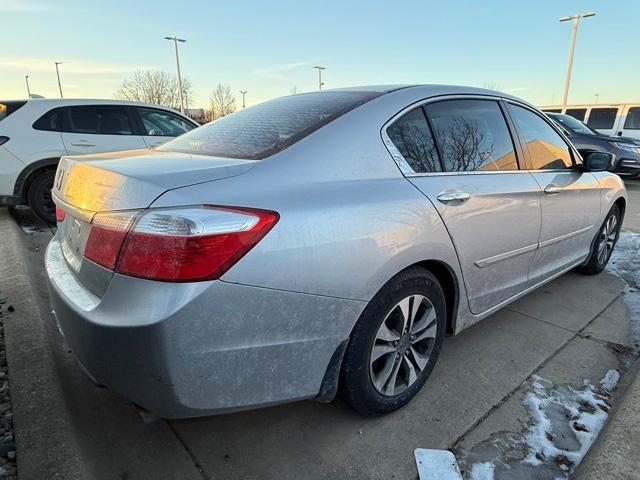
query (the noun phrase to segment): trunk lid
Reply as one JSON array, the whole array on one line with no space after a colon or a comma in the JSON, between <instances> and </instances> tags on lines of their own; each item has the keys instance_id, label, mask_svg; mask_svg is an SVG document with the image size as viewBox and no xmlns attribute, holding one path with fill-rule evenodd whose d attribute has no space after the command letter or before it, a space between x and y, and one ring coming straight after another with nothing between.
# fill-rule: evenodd
<instances>
[{"instance_id":1,"label":"trunk lid","mask_svg":"<svg viewBox=\"0 0 640 480\"><path fill-rule=\"evenodd\" d=\"M54 183L53 194L60 200L73 207L93 212L146 208L161 194L172 189L238 175L247 171L255 165L255 161L221 158L212 156L150 150L135 150L100 154L64 157L60 161Z\"/></svg>"},{"instance_id":2,"label":"trunk lid","mask_svg":"<svg viewBox=\"0 0 640 480\"><path fill-rule=\"evenodd\" d=\"M255 161L232 159L181 153L140 150L102 154L64 157L60 161L54 182L54 200L65 213L64 220L58 222L58 237L64 258L83 285L101 297L111 279L112 273L85 259L84 254L93 219L99 217L98 212L137 210L146 208L159 196L169 190L199 183L240 175L255 166Z\"/></svg>"}]
</instances>

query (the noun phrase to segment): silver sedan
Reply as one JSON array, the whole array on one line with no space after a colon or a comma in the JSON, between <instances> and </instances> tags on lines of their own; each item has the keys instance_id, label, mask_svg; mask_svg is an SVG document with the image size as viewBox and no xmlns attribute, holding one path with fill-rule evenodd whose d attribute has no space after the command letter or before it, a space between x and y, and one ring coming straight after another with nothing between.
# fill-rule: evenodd
<instances>
[{"instance_id":1,"label":"silver sedan","mask_svg":"<svg viewBox=\"0 0 640 480\"><path fill-rule=\"evenodd\" d=\"M473 88L430 85L367 87L293 95L258 104L196 129L154 150L62 158L53 189L59 230L47 249L46 266L55 315L67 342L92 379L160 416L174 418L213 414L303 399L330 401L339 390L360 414L385 414L406 405L422 388L436 363L445 335L453 335L572 268L594 275L604 270L618 237L627 201L622 181L606 171L613 159L610 154L576 150L549 119L524 101L497 92Z\"/></svg>"}]
</instances>

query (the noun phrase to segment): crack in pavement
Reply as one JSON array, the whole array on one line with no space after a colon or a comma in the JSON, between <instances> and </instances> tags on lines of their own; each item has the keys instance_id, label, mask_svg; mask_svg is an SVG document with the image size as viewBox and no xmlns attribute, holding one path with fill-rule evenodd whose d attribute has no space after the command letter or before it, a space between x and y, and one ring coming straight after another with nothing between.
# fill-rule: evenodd
<instances>
[{"instance_id":1,"label":"crack in pavement","mask_svg":"<svg viewBox=\"0 0 640 480\"><path fill-rule=\"evenodd\" d=\"M622 296L622 292L614 297L611 301L580 329L576 333L571 330L553 325L561 329L567 330L574 334L564 342L550 355L538 365L514 388L509 392L498 402L494 405L456 439L448 448L448 450L455 450L465 438L495 411L515 394L530 378L541 370L547 364L557 356L570 342L576 338L582 338L580 334L598 318L617 300ZM548 323L534 317L526 315L529 318L540 321L544 323Z\"/></svg>"}]
</instances>

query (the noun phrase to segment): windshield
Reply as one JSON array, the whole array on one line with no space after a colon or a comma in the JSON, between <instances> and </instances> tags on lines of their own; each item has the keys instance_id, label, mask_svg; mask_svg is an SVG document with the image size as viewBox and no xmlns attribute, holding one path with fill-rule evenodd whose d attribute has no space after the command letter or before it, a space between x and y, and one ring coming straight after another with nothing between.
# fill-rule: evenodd
<instances>
[{"instance_id":1,"label":"windshield","mask_svg":"<svg viewBox=\"0 0 640 480\"><path fill-rule=\"evenodd\" d=\"M561 125L575 133L589 135L597 135L598 133L583 123L571 116L567 115L553 114L555 115L550 115L553 119L560 123Z\"/></svg>"},{"instance_id":2,"label":"windshield","mask_svg":"<svg viewBox=\"0 0 640 480\"><path fill-rule=\"evenodd\" d=\"M355 91L328 91L293 95L272 100L244 109L189 132L157 148L163 151L172 151L253 160L259 160L274 154L290 146L319 128L347 112L380 95L378 92Z\"/></svg>"},{"instance_id":3,"label":"windshield","mask_svg":"<svg viewBox=\"0 0 640 480\"><path fill-rule=\"evenodd\" d=\"M24 101L0 101L0 120L5 118L23 106L28 102Z\"/></svg>"}]
</instances>

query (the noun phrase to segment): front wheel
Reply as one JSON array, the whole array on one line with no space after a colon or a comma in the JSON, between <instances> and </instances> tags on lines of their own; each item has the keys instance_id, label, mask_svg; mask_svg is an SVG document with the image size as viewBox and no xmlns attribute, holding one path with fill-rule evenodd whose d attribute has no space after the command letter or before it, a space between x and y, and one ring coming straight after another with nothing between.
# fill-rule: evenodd
<instances>
[{"instance_id":1,"label":"front wheel","mask_svg":"<svg viewBox=\"0 0 640 480\"><path fill-rule=\"evenodd\" d=\"M436 363L443 340L446 322L446 306L443 291L435 276L423 268L413 267L399 274L384 286L365 309L353 330L344 358L341 375L341 390L348 403L361 414L367 416L382 415L396 410L407 404L423 386Z\"/></svg>"},{"instance_id":2,"label":"front wheel","mask_svg":"<svg viewBox=\"0 0 640 480\"><path fill-rule=\"evenodd\" d=\"M608 263L619 236L621 225L621 212L618 206L614 205L609 212L597 235L592 247L587 263L578 269L580 272L591 275L597 274L603 271Z\"/></svg>"}]
</instances>

